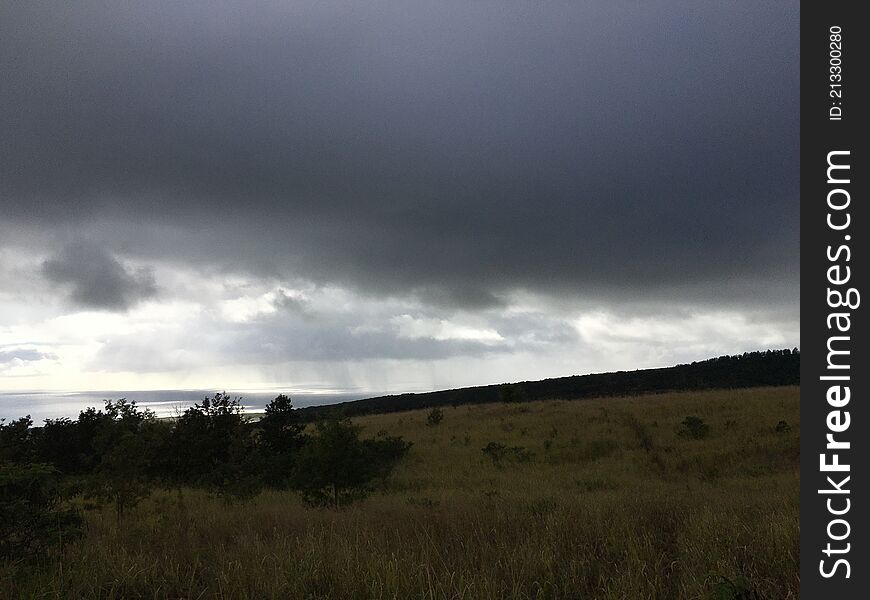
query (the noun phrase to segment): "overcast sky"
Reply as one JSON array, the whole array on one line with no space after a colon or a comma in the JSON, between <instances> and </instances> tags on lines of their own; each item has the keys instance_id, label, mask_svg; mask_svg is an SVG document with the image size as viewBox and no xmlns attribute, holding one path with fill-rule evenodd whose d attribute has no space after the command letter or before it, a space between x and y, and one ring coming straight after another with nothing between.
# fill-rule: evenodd
<instances>
[{"instance_id":1,"label":"overcast sky","mask_svg":"<svg viewBox=\"0 0 870 600\"><path fill-rule=\"evenodd\" d=\"M671 364L756 349L798 346L799 68L798 2L741 2L334 2L3 2L0 17L0 390L334 388L379 391L420 390Z\"/></svg>"}]
</instances>

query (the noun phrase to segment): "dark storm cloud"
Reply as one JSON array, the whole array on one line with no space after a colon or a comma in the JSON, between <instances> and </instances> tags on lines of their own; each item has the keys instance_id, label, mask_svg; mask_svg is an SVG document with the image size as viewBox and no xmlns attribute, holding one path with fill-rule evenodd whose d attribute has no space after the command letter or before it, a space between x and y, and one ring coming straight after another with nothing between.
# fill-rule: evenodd
<instances>
[{"instance_id":1,"label":"dark storm cloud","mask_svg":"<svg viewBox=\"0 0 870 600\"><path fill-rule=\"evenodd\" d=\"M4 5L0 12L0 105L4 140L0 156L0 217L43 231L83 229L132 255L340 283L376 295L415 294L426 302L480 308L498 306L511 289L525 289L559 296L594 295L604 299L671 298L683 295L703 301L783 301L797 292L798 226L798 3L557 3L262 3L251 6L209 2L120 5L84 3ZM80 303L123 307L149 287L108 258L110 292L79 285L91 272L67 260L45 273L72 282Z\"/></svg>"},{"instance_id":2,"label":"dark storm cloud","mask_svg":"<svg viewBox=\"0 0 870 600\"><path fill-rule=\"evenodd\" d=\"M155 296L157 291L153 273L145 268L132 269L122 264L106 250L89 242L76 242L66 246L59 255L44 262L42 268L43 275L51 282L67 288L70 300L79 307L96 309L119 310L127 309L141 300Z\"/></svg>"}]
</instances>

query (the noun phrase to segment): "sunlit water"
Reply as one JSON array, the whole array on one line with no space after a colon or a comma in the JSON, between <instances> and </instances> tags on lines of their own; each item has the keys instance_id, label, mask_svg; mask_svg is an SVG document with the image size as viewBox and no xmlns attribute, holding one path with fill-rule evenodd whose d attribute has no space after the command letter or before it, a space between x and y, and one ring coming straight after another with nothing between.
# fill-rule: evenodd
<instances>
[{"instance_id":1,"label":"sunlit water","mask_svg":"<svg viewBox=\"0 0 870 600\"><path fill-rule=\"evenodd\" d=\"M140 408L149 409L161 417L175 416L207 396L213 397L217 390L159 390L147 391L29 392L0 392L0 417L9 421L29 414L36 425L45 419L65 417L76 418L81 410L91 407L102 408L105 400L125 398L129 401L135 401ZM281 393L290 395L296 407L331 404L373 396L377 394L355 390L332 389L328 390L304 390L296 391L291 390L249 390L241 391L225 390L234 398L239 397L246 413L257 413L262 411L265 405Z\"/></svg>"}]
</instances>

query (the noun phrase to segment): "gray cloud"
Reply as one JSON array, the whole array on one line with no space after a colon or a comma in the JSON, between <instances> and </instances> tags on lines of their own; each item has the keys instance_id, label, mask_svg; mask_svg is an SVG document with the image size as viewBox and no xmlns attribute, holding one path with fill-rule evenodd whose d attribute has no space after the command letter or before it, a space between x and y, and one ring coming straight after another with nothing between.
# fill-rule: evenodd
<instances>
[{"instance_id":1,"label":"gray cloud","mask_svg":"<svg viewBox=\"0 0 870 600\"><path fill-rule=\"evenodd\" d=\"M687 300L712 304L798 303L798 3L705 4L673 2L534 3L263 3L254 11L223 2L119 6L85 3L46 7L35 4L0 8L0 58L4 148L0 161L0 216L43 232L82 232L140 258L273 276L295 276L344 285L374 296L411 295L431 304L482 310L501 307L512 289L566 298L593 297L606 302ZM122 308L154 286L103 256L101 270L65 262L46 269L54 281L69 281L80 304ZM111 283L107 291L83 283L100 272Z\"/></svg>"},{"instance_id":2,"label":"gray cloud","mask_svg":"<svg viewBox=\"0 0 870 600\"><path fill-rule=\"evenodd\" d=\"M139 372L171 371L189 369L202 362L213 365L272 365L297 361L312 362L379 360L433 361L453 357L479 358L508 354L515 351L542 352L576 345L580 340L575 327L557 317L542 314L494 315L487 319L476 319L474 324L451 318L451 314L443 311L420 311L410 307L351 306L339 311L324 305L321 313L274 311L240 322L227 322L212 311L203 311L181 329L174 328L109 336L91 363L90 368Z\"/></svg>"},{"instance_id":3,"label":"gray cloud","mask_svg":"<svg viewBox=\"0 0 870 600\"><path fill-rule=\"evenodd\" d=\"M251 365L264 366L296 361L311 362L333 362L383 359L406 360L437 360L454 356L477 357L510 352L513 347L507 343L487 344L471 340L438 340L426 337L405 339L392 330L354 331L346 318L334 318L327 322L297 321L279 317L254 323L235 324L211 323L194 329L199 333L188 332L183 339L170 340L171 351L155 352L155 348L165 348L168 341L164 335L117 336L107 341L90 363L93 370L118 370L142 373L168 371L191 368L205 360L214 365L247 366Z\"/></svg>"},{"instance_id":4,"label":"gray cloud","mask_svg":"<svg viewBox=\"0 0 870 600\"><path fill-rule=\"evenodd\" d=\"M103 248L90 242L80 241L68 245L55 257L44 261L42 265L42 274L51 282L68 288L69 298L77 306L95 309L124 310L144 299L156 296L157 288L152 271L146 268L129 268L118 261L113 255Z\"/></svg>"},{"instance_id":5,"label":"gray cloud","mask_svg":"<svg viewBox=\"0 0 870 600\"><path fill-rule=\"evenodd\" d=\"M0 365L10 364L14 361L27 362L33 362L48 359L55 359L56 355L33 349L23 348L8 350L0 349Z\"/></svg>"},{"instance_id":6,"label":"gray cloud","mask_svg":"<svg viewBox=\"0 0 870 600\"><path fill-rule=\"evenodd\" d=\"M299 315L306 317L313 317L310 302L303 298L291 294L282 289L278 289L275 300L274 305L276 309L292 314Z\"/></svg>"}]
</instances>

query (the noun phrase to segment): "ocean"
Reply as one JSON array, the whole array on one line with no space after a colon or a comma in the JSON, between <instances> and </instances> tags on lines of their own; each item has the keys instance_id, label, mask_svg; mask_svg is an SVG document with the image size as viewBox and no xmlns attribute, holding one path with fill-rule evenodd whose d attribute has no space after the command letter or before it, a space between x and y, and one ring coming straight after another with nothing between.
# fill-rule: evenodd
<instances>
[{"instance_id":1,"label":"ocean","mask_svg":"<svg viewBox=\"0 0 870 600\"><path fill-rule=\"evenodd\" d=\"M9 421L29 414L35 424L39 424L45 419L66 417L75 419L81 411L89 407L101 408L107 399L116 400L122 398L136 402L140 408L148 408L161 417L175 416L195 403L224 390L212 390L192 389L188 390L107 391L66 392L62 391L30 391L0 392L0 418ZM378 393L339 389L317 390L268 389L264 390L225 391L234 398L239 397L245 413L261 413L265 406L280 393L290 395L296 408L317 405L326 405L374 396Z\"/></svg>"}]
</instances>

